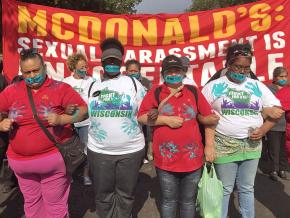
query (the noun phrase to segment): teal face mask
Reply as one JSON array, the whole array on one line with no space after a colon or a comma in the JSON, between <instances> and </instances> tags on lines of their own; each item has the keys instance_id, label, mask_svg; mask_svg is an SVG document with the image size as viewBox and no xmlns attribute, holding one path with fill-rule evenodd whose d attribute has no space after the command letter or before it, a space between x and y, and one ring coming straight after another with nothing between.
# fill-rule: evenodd
<instances>
[{"instance_id":1,"label":"teal face mask","mask_svg":"<svg viewBox=\"0 0 290 218\"><path fill-rule=\"evenodd\" d=\"M167 75L164 77L164 81L169 84L174 84L181 83L183 79L183 76L181 75Z\"/></svg>"},{"instance_id":2,"label":"teal face mask","mask_svg":"<svg viewBox=\"0 0 290 218\"><path fill-rule=\"evenodd\" d=\"M244 82L247 76L246 74L241 74L231 71L229 73L229 77L234 80L240 83Z\"/></svg>"},{"instance_id":3,"label":"teal face mask","mask_svg":"<svg viewBox=\"0 0 290 218\"><path fill-rule=\"evenodd\" d=\"M277 83L281 86L285 86L287 82L287 80L278 80Z\"/></svg>"},{"instance_id":4,"label":"teal face mask","mask_svg":"<svg viewBox=\"0 0 290 218\"><path fill-rule=\"evenodd\" d=\"M110 75L116 75L120 73L120 66L114 65L106 65L104 69L106 73L108 73Z\"/></svg>"},{"instance_id":5,"label":"teal face mask","mask_svg":"<svg viewBox=\"0 0 290 218\"><path fill-rule=\"evenodd\" d=\"M76 69L76 73L80 76L83 77L87 75L87 71L85 70Z\"/></svg>"},{"instance_id":6,"label":"teal face mask","mask_svg":"<svg viewBox=\"0 0 290 218\"><path fill-rule=\"evenodd\" d=\"M32 78L26 78L24 79L26 84L29 85L33 85L35 83L42 84L44 82L46 75L46 73L42 73Z\"/></svg>"},{"instance_id":7,"label":"teal face mask","mask_svg":"<svg viewBox=\"0 0 290 218\"><path fill-rule=\"evenodd\" d=\"M141 75L138 71L137 73L128 74L128 76L134 78L139 79Z\"/></svg>"}]
</instances>

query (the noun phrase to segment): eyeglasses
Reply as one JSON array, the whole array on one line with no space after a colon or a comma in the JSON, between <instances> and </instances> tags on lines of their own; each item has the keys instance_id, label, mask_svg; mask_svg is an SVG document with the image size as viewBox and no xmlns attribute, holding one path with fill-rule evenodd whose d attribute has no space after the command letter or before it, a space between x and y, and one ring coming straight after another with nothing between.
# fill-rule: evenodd
<instances>
[{"instance_id":1,"label":"eyeglasses","mask_svg":"<svg viewBox=\"0 0 290 218\"><path fill-rule=\"evenodd\" d=\"M247 73L251 72L251 70L250 66L245 66L233 64L229 66L235 71L239 72L243 72Z\"/></svg>"},{"instance_id":2,"label":"eyeglasses","mask_svg":"<svg viewBox=\"0 0 290 218\"><path fill-rule=\"evenodd\" d=\"M233 52L233 56L235 57L239 56L252 57L252 52L249 50L244 50L246 49L242 50L237 50Z\"/></svg>"}]
</instances>

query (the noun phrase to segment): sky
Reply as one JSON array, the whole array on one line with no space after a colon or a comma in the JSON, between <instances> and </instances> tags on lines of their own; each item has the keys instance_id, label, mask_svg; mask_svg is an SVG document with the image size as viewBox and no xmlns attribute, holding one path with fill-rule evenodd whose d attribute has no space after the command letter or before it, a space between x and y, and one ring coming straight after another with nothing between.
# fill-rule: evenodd
<instances>
[{"instance_id":1,"label":"sky","mask_svg":"<svg viewBox=\"0 0 290 218\"><path fill-rule=\"evenodd\" d=\"M148 14L167 13L181 13L183 12L191 5L192 1L193 0L144 0L135 8L137 9L137 13Z\"/></svg>"}]
</instances>

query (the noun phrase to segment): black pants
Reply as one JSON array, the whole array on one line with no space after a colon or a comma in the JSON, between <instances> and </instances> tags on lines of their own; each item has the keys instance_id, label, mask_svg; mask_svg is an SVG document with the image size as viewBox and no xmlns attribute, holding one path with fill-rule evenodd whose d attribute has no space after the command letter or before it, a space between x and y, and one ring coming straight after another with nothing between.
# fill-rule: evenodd
<instances>
[{"instance_id":1,"label":"black pants","mask_svg":"<svg viewBox=\"0 0 290 218\"><path fill-rule=\"evenodd\" d=\"M286 147L285 142L286 144L285 137L285 132L273 131L269 131L267 134L268 145L268 149L270 162L271 171L286 171L288 167L286 152Z\"/></svg>"},{"instance_id":2,"label":"black pants","mask_svg":"<svg viewBox=\"0 0 290 218\"><path fill-rule=\"evenodd\" d=\"M133 208L135 188L137 184L139 171L141 165L144 157L144 148L140 151L123 155L107 155L94 152L88 149L88 157L90 169L92 176L93 183L95 194L96 209L100 218L127 218L131 217L132 208Z\"/></svg>"}]
</instances>

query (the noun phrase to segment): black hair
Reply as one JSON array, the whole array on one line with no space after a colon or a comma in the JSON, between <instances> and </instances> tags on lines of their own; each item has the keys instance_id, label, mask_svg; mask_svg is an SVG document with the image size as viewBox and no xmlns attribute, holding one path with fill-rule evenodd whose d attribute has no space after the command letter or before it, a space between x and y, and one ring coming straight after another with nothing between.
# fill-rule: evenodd
<instances>
[{"instance_id":1,"label":"black hair","mask_svg":"<svg viewBox=\"0 0 290 218\"><path fill-rule=\"evenodd\" d=\"M38 57L41 62L42 65L44 65L44 62L42 57L38 52L38 50L34 48L29 48L31 49L22 49L20 53L20 61L25 61L29 59L34 59L32 58Z\"/></svg>"},{"instance_id":2,"label":"black hair","mask_svg":"<svg viewBox=\"0 0 290 218\"><path fill-rule=\"evenodd\" d=\"M233 63L237 57L247 57L251 59L252 62L252 58L253 54L251 45L249 43L243 44L237 43L239 44L233 44L228 48L226 58L226 66L227 66Z\"/></svg>"},{"instance_id":3,"label":"black hair","mask_svg":"<svg viewBox=\"0 0 290 218\"><path fill-rule=\"evenodd\" d=\"M111 48L115 48L121 51L122 55L124 55L124 48L122 44L118 39L114 38L109 38L105 39L100 45L100 49L101 47L102 52L107 49Z\"/></svg>"},{"instance_id":4,"label":"black hair","mask_svg":"<svg viewBox=\"0 0 290 218\"><path fill-rule=\"evenodd\" d=\"M279 76L281 76L279 75L283 72L287 72L288 75L288 70L284 67L276 67L273 72L273 78L275 78Z\"/></svg>"},{"instance_id":5,"label":"black hair","mask_svg":"<svg viewBox=\"0 0 290 218\"><path fill-rule=\"evenodd\" d=\"M137 65L137 66L140 72L141 68L141 66L140 62L134 59L129 59L131 60L127 60L125 64L126 70L128 70L129 66L132 65Z\"/></svg>"},{"instance_id":6,"label":"black hair","mask_svg":"<svg viewBox=\"0 0 290 218\"><path fill-rule=\"evenodd\" d=\"M23 76L21 75L17 75L12 79L11 83L13 84L21 81L24 80Z\"/></svg>"}]
</instances>

